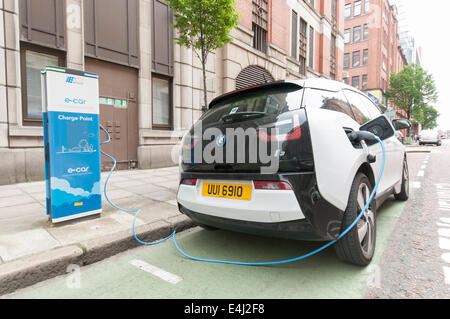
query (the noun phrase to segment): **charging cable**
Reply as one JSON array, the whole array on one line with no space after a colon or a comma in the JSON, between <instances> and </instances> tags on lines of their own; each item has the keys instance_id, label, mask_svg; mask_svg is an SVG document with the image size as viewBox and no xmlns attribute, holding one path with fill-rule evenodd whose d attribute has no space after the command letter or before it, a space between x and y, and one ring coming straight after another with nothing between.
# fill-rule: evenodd
<instances>
[{"instance_id":1,"label":"charging cable","mask_svg":"<svg viewBox=\"0 0 450 319\"><path fill-rule=\"evenodd\" d=\"M375 195L384 171L385 163L385 148L383 143L379 137L367 132L355 132L355 139L359 138L360 142L364 140L376 140L381 145L382 153L382 162L379 175L369 198L366 204L362 209L362 210L353 223L337 237L337 239L331 241L311 252L295 258L277 261L263 262L242 262L222 260L200 258L189 255L180 248L176 240L176 230L172 234L165 238L154 242L144 242L138 238L135 232L135 222L137 217L140 212L140 209L134 210L129 210L121 208L111 202L107 196L106 190L109 179L116 166L116 160L111 156L101 151L101 153L111 159L114 164L105 181L104 188L105 199L116 209L126 212L134 212L135 214L133 219L132 230L134 238L140 243L144 245L154 245L165 241L172 237L173 237L174 244L177 249L183 256L192 260L204 262L227 264L251 266L262 266L282 264L298 261L308 258L331 246L346 235L356 224L361 218L370 205ZM101 145L110 142L110 134L101 126L99 127L105 132L108 137L108 140L100 143Z\"/></svg>"},{"instance_id":2,"label":"charging cable","mask_svg":"<svg viewBox=\"0 0 450 319\"><path fill-rule=\"evenodd\" d=\"M174 236L174 233L167 237L163 239L153 242L144 242L138 238L135 232L135 224L137 217L140 212L140 209L132 210L125 209L118 206L111 202L107 195L107 185L112 173L115 169L117 162L115 158L101 150L101 154L109 158L113 161L113 165L105 181L104 186L104 194L107 201L110 205L119 210L126 212L135 213L132 224L132 232L134 237L140 244L145 245L155 245L163 242ZM106 134L108 139L106 141L100 142L100 146L101 145L111 142L111 138L109 133L101 124L100 127Z\"/></svg>"}]
</instances>

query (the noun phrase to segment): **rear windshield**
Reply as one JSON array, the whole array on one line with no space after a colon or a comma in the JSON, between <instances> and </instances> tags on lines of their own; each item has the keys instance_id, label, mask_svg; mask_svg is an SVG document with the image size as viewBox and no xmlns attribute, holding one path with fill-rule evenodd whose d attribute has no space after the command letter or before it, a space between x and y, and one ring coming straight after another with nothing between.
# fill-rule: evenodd
<instances>
[{"instance_id":1,"label":"rear windshield","mask_svg":"<svg viewBox=\"0 0 450 319\"><path fill-rule=\"evenodd\" d=\"M207 112L204 115L201 119L204 124L222 123L227 120L234 121L243 121L270 116L275 116L279 114L300 108L303 91L303 89L299 88L285 87L287 88L274 88L261 91L262 90L244 92L238 96L231 97Z\"/></svg>"}]
</instances>

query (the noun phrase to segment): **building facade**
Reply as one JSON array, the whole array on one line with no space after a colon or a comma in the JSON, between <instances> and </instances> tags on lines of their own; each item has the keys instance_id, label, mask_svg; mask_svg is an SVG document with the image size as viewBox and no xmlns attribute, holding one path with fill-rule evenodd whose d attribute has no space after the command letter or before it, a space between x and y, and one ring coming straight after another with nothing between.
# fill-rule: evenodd
<instances>
[{"instance_id":1,"label":"building facade","mask_svg":"<svg viewBox=\"0 0 450 319\"><path fill-rule=\"evenodd\" d=\"M386 109L394 106L388 105L385 93L389 86L390 74L399 72L407 63L399 42L397 12L396 6L390 4L388 0L346 0L344 10L345 19L344 36L345 49L344 58L344 81L349 84L367 93L373 100L381 105Z\"/></svg>"},{"instance_id":2,"label":"building facade","mask_svg":"<svg viewBox=\"0 0 450 319\"><path fill-rule=\"evenodd\" d=\"M175 165L177 145L183 135L202 114L202 96L203 82L200 62L192 50L175 44L177 32L168 25L173 21L173 13L163 0L0 0L0 156L3 164L0 168L0 184L4 184L44 179L43 134L40 89L40 70L48 66L58 66L88 71L99 74L100 122L111 134L112 142L102 146L103 150L117 158L119 169L161 167ZM344 46L343 35L344 25L343 0L238 0L236 9L240 14L239 26L231 32L233 41L208 57L206 80L209 101L223 93L253 84L275 80L320 77L342 80ZM102 156L102 168L107 169L112 163Z\"/></svg>"},{"instance_id":3,"label":"building facade","mask_svg":"<svg viewBox=\"0 0 450 319\"><path fill-rule=\"evenodd\" d=\"M394 2L398 9L398 30L399 34L400 44L404 53L408 64L416 64L420 66L422 65L421 56L421 50L410 30L409 23L410 23L407 16L407 4L406 0L396 0Z\"/></svg>"}]
</instances>

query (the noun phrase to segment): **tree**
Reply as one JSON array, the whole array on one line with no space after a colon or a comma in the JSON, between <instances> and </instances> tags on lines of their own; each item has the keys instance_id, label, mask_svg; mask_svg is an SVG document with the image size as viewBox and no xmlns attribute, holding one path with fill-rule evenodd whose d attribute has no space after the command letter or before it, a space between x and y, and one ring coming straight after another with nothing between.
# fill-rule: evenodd
<instances>
[{"instance_id":1,"label":"tree","mask_svg":"<svg viewBox=\"0 0 450 319\"><path fill-rule=\"evenodd\" d=\"M406 111L408 115L408 120L414 119L419 123L423 124L424 119L423 115L425 110L428 112L432 108L429 104L437 101L438 97L437 90L432 75L425 71L424 69L417 65L414 64L405 66L401 71L396 74L392 74L390 80L390 87L387 92L387 97L399 108Z\"/></svg>"},{"instance_id":2,"label":"tree","mask_svg":"<svg viewBox=\"0 0 450 319\"><path fill-rule=\"evenodd\" d=\"M439 113L434 107L426 105L422 107L423 113L423 118L421 123L424 130L425 129L433 129L438 126L437 121L438 118L440 114Z\"/></svg>"},{"instance_id":3,"label":"tree","mask_svg":"<svg viewBox=\"0 0 450 319\"><path fill-rule=\"evenodd\" d=\"M171 26L177 29L179 36L176 42L181 45L189 48L193 48L202 65L203 79L203 88L204 102L203 111L207 106L206 67L208 55L225 44L232 41L232 39L229 34L233 28L237 27L239 15L235 11L235 0L167 0L168 4L173 10L175 14L175 23Z\"/></svg>"}]
</instances>

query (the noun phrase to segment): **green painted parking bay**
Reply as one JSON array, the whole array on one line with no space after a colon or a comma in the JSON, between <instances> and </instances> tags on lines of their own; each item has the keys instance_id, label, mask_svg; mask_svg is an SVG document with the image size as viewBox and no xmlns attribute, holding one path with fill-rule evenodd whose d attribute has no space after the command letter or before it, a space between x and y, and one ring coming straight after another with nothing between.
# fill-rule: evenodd
<instances>
[{"instance_id":1,"label":"green painted parking bay","mask_svg":"<svg viewBox=\"0 0 450 319\"><path fill-rule=\"evenodd\" d=\"M80 269L79 288L73 288L73 278L68 275L49 280L18 292L10 296L14 298L263 298L364 298L369 284L377 284L374 275L389 237L406 203L389 200L378 210L377 221L377 244L375 256L370 266L364 268L344 263L337 259L331 247L310 258L292 263L272 266L243 266L198 262L182 257L174 246L172 239L156 246L142 246L95 264ZM274 239L222 231L207 231L199 228L177 234L177 241L181 248L191 255L197 257L249 262L272 261L297 257L320 247L324 243ZM164 280L168 275L172 280ZM159 272L157 277L154 271Z\"/></svg>"}]
</instances>

